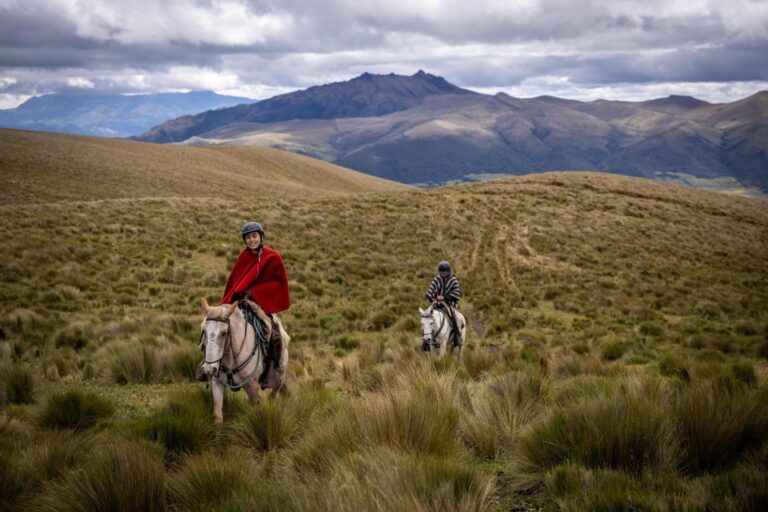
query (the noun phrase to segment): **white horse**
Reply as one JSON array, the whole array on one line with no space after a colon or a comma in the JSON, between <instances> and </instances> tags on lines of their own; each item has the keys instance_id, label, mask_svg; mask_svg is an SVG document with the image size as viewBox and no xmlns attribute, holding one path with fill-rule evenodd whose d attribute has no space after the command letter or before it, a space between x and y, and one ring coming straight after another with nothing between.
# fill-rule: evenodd
<instances>
[{"instance_id":1,"label":"white horse","mask_svg":"<svg viewBox=\"0 0 768 512\"><path fill-rule=\"evenodd\" d=\"M422 337L425 346L430 351L441 357L445 355L446 349L449 341L452 341L452 327L447 314L431 305L427 310L419 309L421 315ZM460 335L462 341L462 345L452 345L452 352L456 351L457 359L461 358L461 350L464 342L466 342L466 322L464 317L458 310L454 309L456 322Z\"/></svg>"},{"instance_id":2,"label":"white horse","mask_svg":"<svg viewBox=\"0 0 768 512\"><path fill-rule=\"evenodd\" d=\"M264 373L268 339L264 341L264 335L258 336L253 327L246 319L237 303L215 307L210 306L203 297L201 304L206 316L201 325L201 337L200 348L206 352L202 371L209 377L212 389L214 422L218 424L223 422L222 410L224 389L228 388L234 390L245 389L251 403L258 403L259 378ZM278 317L275 318L282 337L282 349L280 359L280 389L284 386L285 377L288 360L288 347L290 339Z\"/></svg>"}]
</instances>

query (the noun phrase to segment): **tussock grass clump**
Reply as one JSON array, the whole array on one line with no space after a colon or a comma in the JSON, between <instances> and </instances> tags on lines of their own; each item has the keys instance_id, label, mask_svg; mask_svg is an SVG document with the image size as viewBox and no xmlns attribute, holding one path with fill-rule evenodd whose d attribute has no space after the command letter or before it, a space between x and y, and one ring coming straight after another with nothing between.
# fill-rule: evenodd
<instances>
[{"instance_id":1,"label":"tussock grass clump","mask_svg":"<svg viewBox=\"0 0 768 512\"><path fill-rule=\"evenodd\" d=\"M431 456L401 454L383 447L371 453L361 454L348 458L336 471L331 486L327 487L320 500L330 510L334 509L334 495L341 488L339 501L343 510L369 510L378 504L385 510L482 510L486 508L488 498L493 487L493 476L463 462ZM355 485L344 485L345 482L355 482Z\"/></svg>"},{"instance_id":2,"label":"tussock grass clump","mask_svg":"<svg viewBox=\"0 0 768 512\"><path fill-rule=\"evenodd\" d=\"M590 470L575 464L559 465L547 474L545 485L548 492L552 494L559 510L578 512L588 510L592 511L607 512L622 510L661 511L668 510L664 497L660 498L644 490L641 485L623 472L612 470Z\"/></svg>"},{"instance_id":3,"label":"tussock grass clump","mask_svg":"<svg viewBox=\"0 0 768 512\"><path fill-rule=\"evenodd\" d=\"M614 361L620 359L629 348L630 344L625 341L616 339L608 339L600 345L600 352L601 356L604 361Z\"/></svg>"},{"instance_id":4,"label":"tussock grass clump","mask_svg":"<svg viewBox=\"0 0 768 512\"><path fill-rule=\"evenodd\" d=\"M739 467L710 478L706 486L708 493L706 504L706 510L740 511L751 511L768 510L768 471L763 467Z\"/></svg>"},{"instance_id":5,"label":"tussock grass clump","mask_svg":"<svg viewBox=\"0 0 768 512\"><path fill-rule=\"evenodd\" d=\"M690 381L690 371L686 362L680 356L672 354L667 354L659 360L658 364L660 373L665 376L670 377L674 377L684 381Z\"/></svg>"},{"instance_id":6,"label":"tussock grass clump","mask_svg":"<svg viewBox=\"0 0 768 512\"><path fill-rule=\"evenodd\" d=\"M500 358L499 354L482 349L476 349L478 350L466 351L462 354L462 361L469 375L474 379L478 379L482 374L487 372L493 368L499 360Z\"/></svg>"},{"instance_id":7,"label":"tussock grass clump","mask_svg":"<svg viewBox=\"0 0 768 512\"><path fill-rule=\"evenodd\" d=\"M200 450L212 442L214 435L214 427L211 415L212 410L204 397L200 393L190 392L182 392L171 397L165 406L158 408L150 416L138 419L134 424L134 430L140 435L163 446L169 456L176 457L184 453L192 453Z\"/></svg>"},{"instance_id":8,"label":"tussock grass clump","mask_svg":"<svg viewBox=\"0 0 768 512\"><path fill-rule=\"evenodd\" d=\"M143 344L125 347L119 351L111 366L111 380L116 383L120 384L133 383L153 383L160 382L162 375L162 368L161 361L156 349Z\"/></svg>"},{"instance_id":9,"label":"tussock grass clump","mask_svg":"<svg viewBox=\"0 0 768 512\"><path fill-rule=\"evenodd\" d=\"M36 436L34 441L24 453L25 460L36 472L42 480L52 480L64 475L66 471L77 466L86 458L95 439L75 432L60 432L46 432L41 435Z\"/></svg>"},{"instance_id":10,"label":"tussock grass clump","mask_svg":"<svg viewBox=\"0 0 768 512\"><path fill-rule=\"evenodd\" d=\"M284 401L280 403L273 401L263 401L255 405L253 409L246 412L237 420L232 430L232 434L235 441L259 451L268 451L286 447L289 441L296 431L296 418L293 412L286 406Z\"/></svg>"},{"instance_id":11,"label":"tussock grass clump","mask_svg":"<svg viewBox=\"0 0 768 512\"><path fill-rule=\"evenodd\" d=\"M363 453L355 452L336 460L335 465L323 474L302 474L300 480L291 478L280 482L279 486L256 485L232 500L227 508L232 511L269 510L325 510L332 511L391 510L417 510L474 511L487 510L494 477L479 467L455 459L404 453L385 447L376 447Z\"/></svg>"},{"instance_id":12,"label":"tussock grass clump","mask_svg":"<svg viewBox=\"0 0 768 512\"><path fill-rule=\"evenodd\" d=\"M5 410L0 410L0 452L5 452L10 453L22 446L26 445L31 437L31 432L27 425L14 418L10 417Z\"/></svg>"},{"instance_id":13,"label":"tussock grass clump","mask_svg":"<svg viewBox=\"0 0 768 512\"><path fill-rule=\"evenodd\" d=\"M757 378L753 364L749 362L736 362L731 365L731 372L737 381L750 385L757 385Z\"/></svg>"},{"instance_id":14,"label":"tussock grass clump","mask_svg":"<svg viewBox=\"0 0 768 512\"><path fill-rule=\"evenodd\" d=\"M55 512L81 512L87 510L130 512L140 510L150 512L158 512L166 510L164 469L160 457L146 446L140 444L122 441L111 445L97 451L92 458L80 467L69 472L62 482L52 484L46 490L37 506L39 510Z\"/></svg>"},{"instance_id":15,"label":"tussock grass clump","mask_svg":"<svg viewBox=\"0 0 768 512\"><path fill-rule=\"evenodd\" d=\"M492 459L496 457L501 449L510 449L521 428L532 420L541 411L541 401L545 390L544 379L540 371L531 368L525 371L508 373L491 381L475 399L470 402L464 417L464 428L462 438L475 454L482 457Z\"/></svg>"},{"instance_id":16,"label":"tussock grass clump","mask_svg":"<svg viewBox=\"0 0 768 512\"><path fill-rule=\"evenodd\" d=\"M79 431L93 427L100 421L111 417L115 410L111 402L95 394L77 389L73 389L63 392L56 393L48 398L41 411L38 421L40 427L54 429L68 429Z\"/></svg>"},{"instance_id":17,"label":"tussock grass clump","mask_svg":"<svg viewBox=\"0 0 768 512\"><path fill-rule=\"evenodd\" d=\"M317 473L325 473L341 458L348 454L365 448L383 445L393 447L406 452L445 456L457 455L460 451L459 426L460 413L456 403L458 389L455 376L429 374L422 376L415 370L399 377L391 390L383 394L374 394L342 404L336 404L323 413L323 419L315 422L291 453L293 464L297 471L304 472L309 469Z\"/></svg>"},{"instance_id":18,"label":"tussock grass clump","mask_svg":"<svg viewBox=\"0 0 768 512\"><path fill-rule=\"evenodd\" d=\"M368 442L375 444L383 444L397 447L403 450L438 455L456 454L459 447L457 434L458 430L459 412L455 406L440 400L436 390L425 389L409 393L392 393L382 397L373 397L367 401L364 416L360 420Z\"/></svg>"},{"instance_id":19,"label":"tussock grass clump","mask_svg":"<svg viewBox=\"0 0 768 512\"><path fill-rule=\"evenodd\" d=\"M0 404L6 403L17 404L26 404L34 402L35 387L33 375L27 365L21 364L14 364L0 369L0 388L2 388L2 392L0 392Z\"/></svg>"},{"instance_id":20,"label":"tussock grass clump","mask_svg":"<svg viewBox=\"0 0 768 512\"><path fill-rule=\"evenodd\" d=\"M35 476L33 472L25 465L15 457L4 451L0 451L0 498L0 511L10 511L22 508L20 503L17 503L27 490L34 484Z\"/></svg>"},{"instance_id":21,"label":"tussock grass clump","mask_svg":"<svg viewBox=\"0 0 768 512\"><path fill-rule=\"evenodd\" d=\"M164 363L166 371L174 382L194 381L197 368L202 358L203 354L195 347L186 347L177 349L167 354Z\"/></svg>"},{"instance_id":22,"label":"tussock grass clump","mask_svg":"<svg viewBox=\"0 0 768 512\"><path fill-rule=\"evenodd\" d=\"M680 468L689 473L698 473L720 469L732 465L748 450L758 447L768 439L768 410L765 406L768 401L768 392L740 387L733 388L717 381L700 381L691 384L681 395L676 404L675 409L683 457L680 463Z\"/></svg>"},{"instance_id":23,"label":"tussock grass clump","mask_svg":"<svg viewBox=\"0 0 768 512\"><path fill-rule=\"evenodd\" d=\"M309 473L320 474L329 471L341 457L362 447L363 443L361 436L360 414L358 411L360 407L358 403L351 403L347 407L334 409L324 421L315 423L305 437L301 438L291 455L291 459L294 470L302 478L309 477Z\"/></svg>"},{"instance_id":24,"label":"tussock grass clump","mask_svg":"<svg viewBox=\"0 0 768 512\"><path fill-rule=\"evenodd\" d=\"M54 337L55 346L59 348L64 347L69 347L75 350L79 350L85 347L93 336L92 330L87 325L73 324L74 325L69 325L59 330Z\"/></svg>"},{"instance_id":25,"label":"tussock grass clump","mask_svg":"<svg viewBox=\"0 0 768 512\"><path fill-rule=\"evenodd\" d=\"M672 467L676 461L676 443L674 427L668 416L668 411L654 399L630 394L618 393L578 404L555 409L550 415L521 437L518 469L521 482L535 483L544 472L567 461L573 461L590 468L607 468L621 470L631 474L639 474L646 470L655 470Z\"/></svg>"},{"instance_id":26,"label":"tussock grass clump","mask_svg":"<svg viewBox=\"0 0 768 512\"><path fill-rule=\"evenodd\" d=\"M167 485L169 501L173 510L181 510L188 511L217 509L233 495L242 490L255 476L255 469L247 458L239 451L226 451L222 453L209 450L185 457L178 469L169 475Z\"/></svg>"}]
</instances>

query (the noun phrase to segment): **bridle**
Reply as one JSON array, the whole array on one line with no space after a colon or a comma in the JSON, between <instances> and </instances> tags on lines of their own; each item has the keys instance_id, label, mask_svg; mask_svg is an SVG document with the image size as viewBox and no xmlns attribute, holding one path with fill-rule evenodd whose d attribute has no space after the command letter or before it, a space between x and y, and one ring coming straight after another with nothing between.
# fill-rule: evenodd
<instances>
[{"instance_id":1,"label":"bridle","mask_svg":"<svg viewBox=\"0 0 768 512\"><path fill-rule=\"evenodd\" d=\"M436 330L425 333L423 331L423 340L429 342L432 346L436 347L440 344L437 340L440 333L445 325L445 314L441 314L441 319L440 324ZM431 309L429 313L421 315L422 319L430 319L430 324L434 324L434 316L435 309Z\"/></svg>"},{"instance_id":2,"label":"bridle","mask_svg":"<svg viewBox=\"0 0 768 512\"><path fill-rule=\"evenodd\" d=\"M229 318L221 319L223 318L206 317L204 322L214 321L224 323L230 328L227 331L227 336L224 345L224 349L220 358L213 361L209 361L204 357L204 364L214 364L219 363L223 360L226 355L228 350L231 346L231 341L232 337L231 332L231 326ZM216 377L218 377L221 366L220 364L217 372ZM205 332L201 333L201 340L204 338Z\"/></svg>"},{"instance_id":3,"label":"bridle","mask_svg":"<svg viewBox=\"0 0 768 512\"><path fill-rule=\"evenodd\" d=\"M223 385L228 388L237 391L249 384L259 371L259 357L262 347L266 340L264 334L257 328L255 333L253 350L246 360L234 368L230 369L222 362L231 348L232 342L232 331L229 318L206 317L204 322L212 321L224 323L229 327L225 341L221 357L217 360L209 361L204 357L204 364L219 364L216 370L215 378ZM255 356L257 360L254 371L238 384L235 383L234 376L244 369L251 361ZM242 341L240 345L241 350L245 343L247 336L249 321L247 315L245 315L244 328ZM227 381L225 382L219 379L222 368L227 376ZM233 361L237 361L239 353L233 355ZM205 331L201 335L201 341L204 337Z\"/></svg>"}]
</instances>

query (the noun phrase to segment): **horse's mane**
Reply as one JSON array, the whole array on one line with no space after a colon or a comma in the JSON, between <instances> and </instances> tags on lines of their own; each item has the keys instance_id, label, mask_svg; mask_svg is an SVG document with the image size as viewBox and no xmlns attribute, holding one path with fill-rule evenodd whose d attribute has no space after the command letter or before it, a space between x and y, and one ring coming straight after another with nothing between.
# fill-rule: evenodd
<instances>
[{"instance_id":1,"label":"horse's mane","mask_svg":"<svg viewBox=\"0 0 768 512\"><path fill-rule=\"evenodd\" d=\"M211 319L221 319L225 318L225 315L228 309L231 305L227 304L223 304L219 306L213 306L208 309L206 313L206 318ZM232 313L234 316L235 312Z\"/></svg>"}]
</instances>

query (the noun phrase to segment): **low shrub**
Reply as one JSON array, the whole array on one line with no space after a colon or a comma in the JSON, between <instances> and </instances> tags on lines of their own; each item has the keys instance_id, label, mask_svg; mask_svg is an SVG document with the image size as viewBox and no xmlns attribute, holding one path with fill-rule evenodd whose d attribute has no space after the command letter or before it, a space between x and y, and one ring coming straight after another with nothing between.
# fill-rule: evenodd
<instances>
[{"instance_id":1,"label":"low shrub","mask_svg":"<svg viewBox=\"0 0 768 512\"><path fill-rule=\"evenodd\" d=\"M68 429L79 431L93 427L101 420L111 417L115 411L114 407L110 402L95 394L77 389L56 393L49 397L43 407L37 422L42 428L59 429Z\"/></svg>"}]
</instances>

